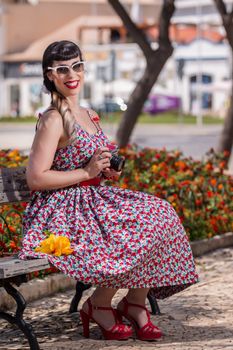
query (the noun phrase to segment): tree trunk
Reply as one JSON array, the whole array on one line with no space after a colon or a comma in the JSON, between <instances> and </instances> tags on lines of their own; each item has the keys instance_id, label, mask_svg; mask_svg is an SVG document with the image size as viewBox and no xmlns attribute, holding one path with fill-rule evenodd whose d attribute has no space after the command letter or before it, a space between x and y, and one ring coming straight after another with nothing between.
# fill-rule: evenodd
<instances>
[{"instance_id":1,"label":"tree trunk","mask_svg":"<svg viewBox=\"0 0 233 350\"><path fill-rule=\"evenodd\" d=\"M228 110L227 115L224 122L224 126L222 132L219 145L219 150L220 152L227 151L229 152L229 159L230 157L230 156L233 144L233 70L232 73L232 83L231 94L230 105Z\"/></svg>"},{"instance_id":2,"label":"tree trunk","mask_svg":"<svg viewBox=\"0 0 233 350\"><path fill-rule=\"evenodd\" d=\"M165 51L164 49L162 54L160 49L153 53L153 57L148 60L152 63L147 64L145 71L142 77L137 84L129 99L128 103L128 107L122 117L116 136L119 147L125 147L129 141L132 132L139 116L142 110L144 104L164 65L171 54L172 54L173 49L171 46Z\"/></svg>"},{"instance_id":3,"label":"tree trunk","mask_svg":"<svg viewBox=\"0 0 233 350\"><path fill-rule=\"evenodd\" d=\"M224 126L222 132L218 149L222 152L227 150L229 154L228 158L229 160L232 151L233 141L233 66L232 68L232 87L230 104L227 115L224 122ZM231 5L231 9L227 8L225 2L222 0L214 0L217 9L221 17L223 26L226 32L226 36L232 52L232 59L233 57L233 8Z\"/></svg>"},{"instance_id":4,"label":"tree trunk","mask_svg":"<svg viewBox=\"0 0 233 350\"><path fill-rule=\"evenodd\" d=\"M158 50L153 50L143 31L139 29L133 21L132 21L124 7L119 0L108 0L111 5L119 16L133 39L140 47L146 59L146 67L142 77L137 84L128 102L128 107L125 113L123 114L117 134L117 141L120 147L126 146L134 127L141 112L144 104L151 90L157 79L167 60L174 51L169 38L169 32L170 20L175 10L174 1L176 0L163 0L162 10L160 16L159 25Z\"/></svg>"}]
</instances>

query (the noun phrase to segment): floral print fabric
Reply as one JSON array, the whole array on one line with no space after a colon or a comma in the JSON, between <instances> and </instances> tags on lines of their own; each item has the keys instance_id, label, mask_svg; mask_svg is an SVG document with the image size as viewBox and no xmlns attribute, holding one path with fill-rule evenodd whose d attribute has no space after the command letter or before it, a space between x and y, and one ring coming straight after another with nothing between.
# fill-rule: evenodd
<instances>
[{"instance_id":1,"label":"floral print fabric","mask_svg":"<svg viewBox=\"0 0 233 350\"><path fill-rule=\"evenodd\" d=\"M69 276L77 280L97 286L116 288L130 288L149 287L156 298L164 298L183 289L197 281L197 276L189 243L180 221L172 206L167 202L154 196L141 192L128 190L106 185L92 186L81 186L77 185L55 190L34 192L25 212L24 219L24 236L22 249L20 253L20 259L42 257L47 256L50 263ZM82 167L89 161L93 154L99 147L107 145L109 141L100 128L93 136L76 124L77 136L75 143L56 151L52 169L66 171ZM70 240L73 253L69 255L54 256L34 251L46 237L45 230L58 235L66 236Z\"/></svg>"}]
</instances>

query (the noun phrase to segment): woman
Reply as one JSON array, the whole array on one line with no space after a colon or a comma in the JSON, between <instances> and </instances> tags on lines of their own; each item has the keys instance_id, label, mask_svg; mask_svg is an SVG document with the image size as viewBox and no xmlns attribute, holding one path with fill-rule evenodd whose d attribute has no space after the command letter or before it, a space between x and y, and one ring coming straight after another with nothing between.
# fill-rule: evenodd
<instances>
[{"instance_id":1,"label":"woman","mask_svg":"<svg viewBox=\"0 0 233 350\"><path fill-rule=\"evenodd\" d=\"M53 42L45 51L43 57L43 70L44 84L51 95L51 105L41 117L32 147L27 170L27 178L28 184L33 193L31 201L26 210L24 220L24 234L23 247L20 255L23 260L29 257L40 257L45 255L39 247L46 238L48 231L56 236L66 236L71 243L70 253L56 255L51 253L47 255L49 262L66 274L76 279L96 286L94 293L84 304L80 313L82 319L85 336L89 337L89 320L93 320L99 325L105 339L126 339L132 336L132 328L122 323L122 316L128 319L134 327L138 338L142 340L153 340L161 337L162 333L150 320L145 302L149 289L158 298L163 298L183 289L197 281L191 250L183 228L172 206L165 201L148 194L102 185L100 182L102 177L108 178L121 175L110 167L111 154L109 150L110 143L99 126L98 117L94 111L84 109L76 101L84 82L84 65L82 53L77 45L69 41ZM111 301L118 288L128 288L128 294L118 305L115 311L111 306Z\"/></svg>"}]
</instances>

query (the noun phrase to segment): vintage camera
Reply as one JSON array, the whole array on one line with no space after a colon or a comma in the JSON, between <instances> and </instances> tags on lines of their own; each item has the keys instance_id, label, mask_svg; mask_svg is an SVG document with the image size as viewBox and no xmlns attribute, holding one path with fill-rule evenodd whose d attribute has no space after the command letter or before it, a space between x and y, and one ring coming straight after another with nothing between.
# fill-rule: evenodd
<instances>
[{"instance_id":1,"label":"vintage camera","mask_svg":"<svg viewBox=\"0 0 233 350\"><path fill-rule=\"evenodd\" d=\"M110 160L110 168L111 168L118 172L122 170L124 166L125 162L125 159L117 154L112 154L112 156Z\"/></svg>"},{"instance_id":2,"label":"vintage camera","mask_svg":"<svg viewBox=\"0 0 233 350\"><path fill-rule=\"evenodd\" d=\"M125 158L121 156L118 155L118 147L115 145L109 144L111 145L107 145L112 156L110 159L110 168L118 172L122 170L124 166L125 162Z\"/></svg>"}]
</instances>

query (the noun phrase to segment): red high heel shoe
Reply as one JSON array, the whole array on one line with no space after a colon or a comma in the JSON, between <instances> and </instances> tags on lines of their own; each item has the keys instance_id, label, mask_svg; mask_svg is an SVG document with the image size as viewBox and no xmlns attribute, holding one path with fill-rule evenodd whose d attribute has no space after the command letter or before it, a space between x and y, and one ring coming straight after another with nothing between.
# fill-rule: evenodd
<instances>
[{"instance_id":1,"label":"red high heel shoe","mask_svg":"<svg viewBox=\"0 0 233 350\"><path fill-rule=\"evenodd\" d=\"M92 305L89 297L87 301L88 307L88 312L83 311L85 310L80 310L80 316L82 321L83 327L83 333L84 337L89 338L89 326L90 320L94 321L100 328L102 332L103 336L106 340L125 340L131 337L132 335L132 329L128 326L121 323L120 322L117 316L117 311L114 309L110 307L97 307ZM93 317L93 310L101 310L112 311L113 314L116 321L116 324L109 330L104 329Z\"/></svg>"},{"instance_id":2,"label":"red high heel shoe","mask_svg":"<svg viewBox=\"0 0 233 350\"><path fill-rule=\"evenodd\" d=\"M150 315L147 309L144 307L138 304L129 303L127 299L125 297L122 299L123 303L123 310L121 310L117 309L118 317L119 321L122 322L122 317L124 317L130 321L134 327L136 334L137 338L140 340L155 340L161 338L163 334L161 330L152 323L150 319ZM144 326L140 328L137 322L133 317L129 315L128 311L129 307L136 307L145 310L147 315L148 321Z\"/></svg>"}]
</instances>

